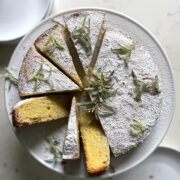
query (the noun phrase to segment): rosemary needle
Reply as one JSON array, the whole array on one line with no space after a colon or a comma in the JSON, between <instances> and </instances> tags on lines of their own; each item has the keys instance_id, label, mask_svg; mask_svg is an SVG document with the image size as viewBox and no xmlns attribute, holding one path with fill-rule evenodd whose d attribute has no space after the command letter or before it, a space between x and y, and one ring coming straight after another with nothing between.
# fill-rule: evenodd
<instances>
[{"instance_id":1,"label":"rosemary needle","mask_svg":"<svg viewBox=\"0 0 180 180\"><path fill-rule=\"evenodd\" d=\"M118 54L120 58L124 60L125 65L128 66L128 62L129 63L132 51L133 50L135 45L134 46L134 42L132 45L128 46L122 46L122 45L118 43L119 48L113 49L111 49L112 53Z\"/></svg>"},{"instance_id":2,"label":"rosemary needle","mask_svg":"<svg viewBox=\"0 0 180 180\"><path fill-rule=\"evenodd\" d=\"M88 107L84 110L91 112L94 112L96 117L97 119L100 112L103 115L109 115L113 114L116 110L116 107L112 104L114 103L107 103L106 99L107 100L110 97L114 96L116 94L116 90L114 88L113 90L113 85L111 84L112 78L114 71L110 72L108 76L107 74L105 77L104 73L101 72L101 69L98 69L97 72L93 72L91 69L91 73L90 77L87 77L87 81L89 82L90 87L83 89L86 90L89 94L90 96L92 101L80 103L77 104L80 106L84 106Z\"/></svg>"},{"instance_id":3,"label":"rosemary needle","mask_svg":"<svg viewBox=\"0 0 180 180\"><path fill-rule=\"evenodd\" d=\"M89 56L91 53L92 48L90 36L90 18L89 21L89 25L87 26L86 27L86 22L87 16L85 16L83 20L82 24L80 28L75 27L72 33L72 38L76 40L85 48Z\"/></svg>"},{"instance_id":4,"label":"rosemary needle","mask_svg":"<svg viewBox=\"0 0 180 180\"><path fill-rule=\"evenodd\" d=\"M10 90L11 84L17 85L18 83L18 79L14 76L9 68L5 68L6 72L5 74L1 74L0 77L1 78L2 77L6 79L4 80L9 80L10 81L9 88Z\"/></svg>"},{"instance_id":5,"label":"rosemary needle","mask_svg":"<svg viewBox=\"0 0 180 180\"><path fill-rule=\"evenodd\" d=\"M30 79L35 81L34 87L33 88L35 92L40 85L41 85L42 81L47 82L51 87L53 90L53 85L51 81L50 83L49 77L50 77L52 73L52 69L51 68L47 77L45 77L45 75L43 71L43 64L41 64L39 68L35 73L30 75L32 79Z\"/></svg>"},{"instance_id":6,"label":"rosemary needle","mask_svg":"<svg viewBox=\"0 0 180 180\"><path fill-rule=\"evenodd\" d=\"M158 76L155 76L155 78L153 78L151 82L145 82L138 80L138 79L134 71L132 71L132 75L134 84L136 87L136 95L135 99L136 101L140 101L141 99L142 93L148 93L152 95L156 95L160 93L161 92L159 88L159 83Z\"/></svg>"},{"instance_id":7,"label":"rosemary needle","mask_svg":"<svg viewBox=\"0 0 180 180\"><path fill-rule=\"evenodd\" d=\"M64 49L62 45L58 39L57 39L52 33L44 44L41 50L44 52L48 52L47 51L51 53L54 53L52 52L56 49L54 48Z\"/></svg>"},{"instance_id":8,"label":"rosemary needle","mask_svg":"<svg viewBox=\"0 0 180 180\"><path fill-rule=\"evenodd\" d=\"M131 134L134 136L141 135L139 134L145 133L143 132L149 128L147 126L143 126L140 122L134 119L133 118L133 123L130 125L131 129Z\"/></svg>"}]
</instances>

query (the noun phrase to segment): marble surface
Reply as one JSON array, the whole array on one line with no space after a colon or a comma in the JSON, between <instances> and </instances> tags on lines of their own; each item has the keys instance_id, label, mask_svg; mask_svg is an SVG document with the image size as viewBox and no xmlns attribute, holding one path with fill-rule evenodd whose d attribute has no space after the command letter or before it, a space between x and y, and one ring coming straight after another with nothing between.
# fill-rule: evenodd
<instances>
[{"instance_id":1,"label":"marble surface","mask_svg":"<svg viewBox=\"0 0 180 180\"><path fill-rule=\"evenodd\" d=\"M166 136L160 145L171 147L180 151L180 113L178 110L180 107L180 82L178 78L180 75L180 53L179 49L180 45L180 34L179 36L180 28L180 0L150 0L152 1L144 0L100 0L96 1L88 0L68 0L64 1L60 0L55 0L53 11L52 14L62 11L77 7L102 7L112 9L127 14L141 23L149 29L157 38L161 43L167 52L174 70L176 85L176 109L173 120ZM0 127L0 179L5 180L49 180L67 179L73 179L71 178L66 178L44 167L31 157L21 144L19 142L12 131L8 121L4 101L4 81L0 78L0 103L1 101L0 110L1 120ZM0 44L0 72L1 74L7 65L11 55L16 45L4 45ZM133 180L133 176L128 178L127 173L123 174L113 178L114 179ZM149 179L148 175L146 179Z\"/></svg>"}]
</instances>

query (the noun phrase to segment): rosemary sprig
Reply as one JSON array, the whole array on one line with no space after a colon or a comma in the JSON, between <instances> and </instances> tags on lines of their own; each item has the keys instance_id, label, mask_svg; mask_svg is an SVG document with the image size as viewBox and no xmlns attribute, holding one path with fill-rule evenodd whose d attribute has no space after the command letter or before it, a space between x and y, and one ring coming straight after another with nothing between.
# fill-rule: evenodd
<instances>
[{"instance_id":1,"label":"rosemary sprig","mask_svg":"<svg viewBox=\"0 0 180 180\"><path fill-rule=\"evenodd\" d=\"M5 80L9 80L10 81L9 88L10 89L11 88L11 84L17 85L18 83L18 79L14 76L9 68L5 68L6 72L5 74L1 74L0 77L1 78L5 78Z\"/></svg>"},{"instance_id":2,"label":"rosemary sprig","mask_svg":"<svg viewBox=\"0 0 180 180\"><path fill-rule=\"evenodd\" d=\"M85 16L83 20L82 24L80 28L75 27L73 31L72 32L72 38L76 40L85 48L89 56L91 54L92 48L90 36L90 19L89 20L89 25L87 26L86 27L86 22L87 16Z\"/></svg>"},{"instance_id":3,"label":"rosemary sprig","mask_svg":"<svg viewBox=\"0 0 180 180\"><path fill-rule=\"evenodd\" d=\"M45 160L46 162L51 163L57 163L57 161L60 157L61 159L62 153L59 148L56 147L60 144L59 140L56 139L58 138L53 137L52 140L50 139L47 140L48 144L49 142L50 147L50 151L53 155L53 157L54 158Z\"/></svg>"},{"instance_id":4,"label":"rosemary sprig","mask_svg":"<svg viewBox=\"0 0 180 180\"><path fill-rule=\"evenodd\" d=\"M132 51L133 50L135 45L133 44L135 43L131 44L133 45L127 46L126 47L121 45L118 43L119 48L113 49L111 49L112 53L118 54L120 59L123 59L126 66L128 66L128 62L129 63Z\"/></svg>"},{"instance_id":5,"label":"rosemary sprig","mask_svg":"<svg viewBox=\"0 0 180 180\"><path fill-rule=\"evenodd\" d=\"M51 53L53 53L55 49L55 48L64 49L64 48L61 44L59 40L55 37L54 37L52 33L44 44L41 50L44 52L48 52L47 51Z\"/></svg>"},{"instance_id":6,"label":"rosemary sprig","mask_svg":"<svg viewBox=\"0 0 180 180\"><path fill-rule=\"evenodd\" d=\"M137 120L133 119L133 123L130 125L131 129L131 134L134 136L136 136L140 134L144 133L144 131L148 129L148 127L143 125Z\"/></svg>"},{"instance_id":7,"label":"rosemary sprig","mask_svg":"<svg viewBox=\"0 0 180 180\"><path fill-rule=\"evenodd\" d=\"M35 92L39 86L40 86L42 82L44 82L48 83L51 87L53 90L53 85L51 81L49 80L49 76L50 77L52 73L52 69L51 68L47 77L45 77L45 75L43 71L43 64L41 64L39 69L35 73L30 75L31 76L31 80L34 80L35 82L33 89Z\"/></svg>"},{"instance_id":8,"label":"rosemary sprig","mask_svg":"<svg viewBox=\"0 0 180 180\"><path fill-rule=\"evenodd\" d=\"M136 101L140 101L141 99L142 92L143 93L148 93L152 95L156 95L160 93L161 92L159 88L159 82L158 77L156 74L155 78L153 78L151 82L145 82L138 80L138 79L135 73L134 72L133 70L132 73L134 84L135 85L137 89L136 90L136 95L135 99Z\"/></svg>"},{"instance_id":9,"label":"rosemary sprig","mask_svg":"<svg viewBox=\"0 0 180 180\"><path fill-rule=\"evenodd\" d=\"M96 118L98 118L98 113L100 113L104 115L108 115L112 114L116 111L116 107L111 103L107 103L106 100L107 99L110 97L114 96L116 94L116 90L114 88L113 90L113 85L111 84L112 78L114 71L110 72L109 75L106 75L101 72L101 69L99 69L94 73L91 69L91 76L89 77L87 77L87 82L88 80L90 87L88 88L83 89L87 91L88 91L92 101L82 103L78 103L78 105L87 107L86 111L92 112L96 112L95 113Z\"/></svg>"}]
</instances>

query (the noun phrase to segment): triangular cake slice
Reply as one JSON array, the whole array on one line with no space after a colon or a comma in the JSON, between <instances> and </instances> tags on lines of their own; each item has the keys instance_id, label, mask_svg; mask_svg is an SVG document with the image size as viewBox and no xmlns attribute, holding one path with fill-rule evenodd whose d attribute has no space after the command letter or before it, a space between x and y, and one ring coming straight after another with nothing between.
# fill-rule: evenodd
<instances>
[{"instance_id":1,"label":"triangular cake slice","mask_svg":"<svg viewBox=\"0 0 180 180\"><path fill-rule=\"evenodd\" d=\"M155 125L158 119L161 108L161 101L162 99L161 94L154 96L143 92L142 100L138 102L135 100L136 92L136 88L133 81L132 70L137 74L138 79L148 82L152 79L159 74L157 66L156 66L152 57L148 51L142 46L133 42L133 39L117 27L109 23L102 45L98 59L94 68L94 73L100 70L104 74L109 74L114 71L111 75L111 82L113 86L108 86L114 88L109 90L116 90L114 95L105 100L103 103L108 105L102 107L112 107L113 111L108 114L104 114L100 110L98 114L103 129L105 133L112 151L115 157L119 157L121 155L126 153L141 142L149 135L152 128L151 127ZM135 136L133 132L132 127L138 128L138 125L144 128L144 130ZM133 126L134 122L139 122L139 124Z\"/></svg>"},{"instance_id":2,"label":"triangular cake slice","mask_svg":"<svg viewBox=\"0 0 180 180\"><path fill-rule=\"evenodd\" d=\"M88 70L92 59L95 59L98 53L94 51L99 51L99 45L102 34L104 21L105 16L103 12L97 11L81 11L76 13L68 15L64 17L65 24L68 31L68 35L69 35L73 43L74 48L76 49L77 53L79 56L79 60L81 63L83 67L86 74L88 74Z\"/></svg>"},{"instance_id":3,"label":"triangular cake slice","mask_svg":"<svg viewBox=\"0 0 180 180\"><path fill-rule=\"evenodd\" d=\"M62 158L65 160L75 159L79 159L80 157L80 150L79 133L79 125L77 117L76 99L77 98L73 97L72 102L70 113L69 117L68 122L66 133L66 134L63 146L63 151Z\"/></svg>"},{"instance_id":4,"label":"triangular cake slice","mask_svg":"<svg viewBox=\"0 0 180 180\"><path fill-rule=\"evenodd\" d=\"M27 53L24 59L19 73L18 82L18 88L20 97L32 96L35 95L53 93L59 93L66 92L75 91L79 90L79 86L76 84L69 78L59 70L52 64L35 50L35 48L30 48Z\"/></svg>"},{"instance_id":5,"label":"triangular cake slice","mask_svg":"<svg viewBox=\"0 0 180 180\"><path fill-rule=\"evenodd\" d=\"M80 79L74 66L73 61L67 46L62 32L60 27L57 25L54 26L46 31L37 38L34 44L38 51L44 55L45 56L58 67L75 82L82 87L82 83Z\"/></svg>"},{"instance_id":6,"label":"triangular cake slice","mask_svg":"<svg viewBox=\"0 0 180 180\"><path fill-rule=\"evenodd\" d=\"M66 95L50 95L48 96L31 98L24 100L23 100L19 102L14 106L12 116L13 114L13 124L15 127L19 127L23 126L28 125L50 121L62 118L67 118L69 115L70 108L72 96Z\"/></svg>"},{"instance_id":7,"label":"triangular cake slice","mask_svg":"<svg viewBox=\"0 0 180 180\"><path fill-rule=\"evenodd\" d=\"M80 131L83 145L86 159L87 169L89 174L92 175L98 174L104 171L109 167L110 159L110 154L109 145L106 137L101 126L100 122L95 118L94 114L93 114L89 112L84 112L83 106L79 106L78 113L78 118L80 127ZM87 99L90 99L85 95L83 95L77 99L79 102L83 102Z\"/></svg>"}]
</instances>

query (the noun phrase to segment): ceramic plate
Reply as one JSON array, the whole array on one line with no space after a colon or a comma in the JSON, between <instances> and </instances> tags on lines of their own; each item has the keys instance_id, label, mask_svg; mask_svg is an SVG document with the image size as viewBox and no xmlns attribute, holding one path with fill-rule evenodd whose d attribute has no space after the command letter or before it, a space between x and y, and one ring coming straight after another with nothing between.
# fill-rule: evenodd
<instances>
[{"instance_id":1,"label":"ceramic plate","mask_svg":"<svg viewBox=\"0 0 180 180\"><path fill-rule=\"evenodd\" d=\"M30 0L32 1L17 0L13 1L9 0L1 0L0 3L0 42L6 42L10 41L15 40L23 36L28 32L44 18L48 15L49 15L50 9L51 7L52 9L53 0Z\"/></svg>"},{"instance_id":2,"label":"ceramic plate","mask_svg":"<svg viewBox=\"0 0 180 180\"><path fill-rule=\"evenodd\" d=\"M9 67L16 67L16 75L17 75L24 57L27 51L34 41L40 34L53 25L52 18L61 17L70 13L86 10L90 10L94 11L98 10L102 11L106 13L107 20L119 25L120 28L127 32L135 39L145 46L155 60L155 62L159 68L161 79L163 79L162 85L164 90L164 98L165 100L162 106L162 111L160 115L159 119L156 125L153 129L150 136L145 140L145 142L134 149L127 154L117 159L111 156L111 165L116 169L115 173L107 173L99 177L103 178L116 175L126 171L135 166L141 162L149 156L157 147L165 135L170 124L173 115L175 104L175 95L174 80L171 67L168 58L166 54L160 45L154 37L141 25L134 20L120 13L104 9L86 8L82 8L80 9L76 9L63 12L53 16L47 19L42 22L37 26L21 40L14 52L9 63ZM84 156L82 156L81 160L74 161L70 161L63 165L60 163L54 165L46 163L47 162L43 161L51 156L47 150L46 151L48 145L46 141L47 137L58 136L63 143L67 121L67 119L36 125L29 127L25 127L17 129L13 128L14 132L18 138L33 157L46 166L59 173L67 175L72 175L79 178L89 177L88 176L84 159ZM6 82L5 87L5 97L6 105L10 123L12 124L11 111L14 104L20 100L18 94L17 88L12 86L10 90L8 89L9 85L9 82Z\"/></svg>"},{"instance_id":3,"label":"ceramic plate","mask_svg":"<svg viewBox=\"0 0 180 180\"><path fill-rule=\"evenodd\" d=\"M166 147L159 147L154 153L139 165L127 172L119 176L118 179L129 180L141 180L139 179L146 180L151 180L149 179L158 180L171 180L169 179L175 180L179 180L180 178L180 152Z\"/></svg>"}]
</instances>

